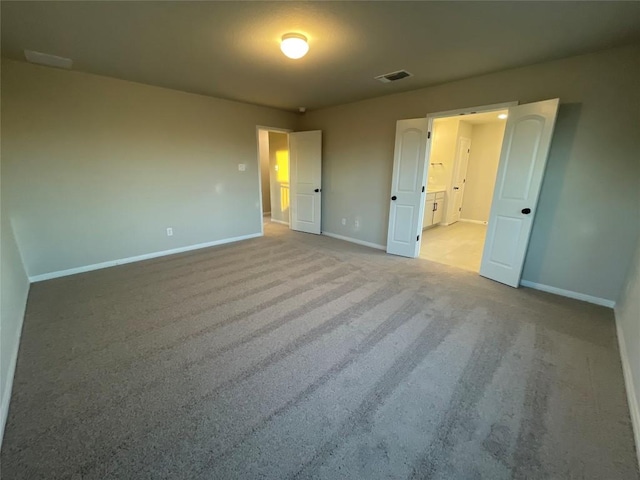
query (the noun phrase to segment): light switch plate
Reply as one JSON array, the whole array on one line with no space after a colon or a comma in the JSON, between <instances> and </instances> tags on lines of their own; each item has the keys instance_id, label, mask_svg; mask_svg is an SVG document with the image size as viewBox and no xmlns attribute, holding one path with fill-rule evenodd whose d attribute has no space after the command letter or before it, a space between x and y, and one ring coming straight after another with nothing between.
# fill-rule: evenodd
<instances>
[{"instance_id":1,"label":"light switch plate","mask_svg":"<svg viewBox=\"0 0 640 480\"><path fill-rule=\"evenodd\" d=\"M242 172L245 171L246 171L246 164L238 164L238 170Z\"/></svg>"}]
</instances>

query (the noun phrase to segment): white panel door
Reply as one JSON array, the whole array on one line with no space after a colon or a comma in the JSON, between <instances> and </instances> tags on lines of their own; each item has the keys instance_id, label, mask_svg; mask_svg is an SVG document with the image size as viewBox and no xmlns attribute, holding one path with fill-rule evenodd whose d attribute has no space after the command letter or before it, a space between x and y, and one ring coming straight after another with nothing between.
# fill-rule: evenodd
<instances>
[{"instance_id":1,"label":"white panel door","mask_svg":"<svg viewBox=\"0 0 640 480\"><path fill-rule=\"evenodd\" d=\"M471 142L470 138L461 137L458 143L456 163L456 168L453 180L452 193L453 202L452 203L451 217L448 223L451 224L460 220L461 214L461 209L463 201L470 152Z\"/></svg>"},{"instance_id":2,"label":"white panel door","mask_svg":"<svg viewBox=\"0 0 640 480\"><path fill-rule=\"evenodd\" d=\"M290 177L291 229L299 231L317 234L321 234L321 154L322 132L316 131L289 133Z\"/></svg>"},{"instance_id":3,"label":"white panel door","mask_svg":"<svg viewBox=\"0 0 640 480\"><path fill-rule=\"evenodd\" d=\"M510 107L504 137L486 238L480 271L481 275L514 287L519 284L549 150L555 122L559 100L553 99L545 101Z\"/></svg>"},{"instance_id":4,"label":"white panel door","mask_svg":"<svg viewBox=\"0 0 640 480\"><path fill-rule=\"evenodd\" d=\"M387 253L409 257L416 257L419 252L419 239L424 209L424 189L423 182L426 177L425 170L425 160L427 148L427 118L403 120L397 121L389 219L387 245Z\"/></svg>"}]
</instances>

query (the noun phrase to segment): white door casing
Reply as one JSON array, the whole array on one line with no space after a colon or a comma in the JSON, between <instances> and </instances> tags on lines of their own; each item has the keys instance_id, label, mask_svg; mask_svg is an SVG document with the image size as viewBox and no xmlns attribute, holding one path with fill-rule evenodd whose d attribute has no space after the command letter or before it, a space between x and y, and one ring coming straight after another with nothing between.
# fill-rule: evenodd
<instances>
[{"instance_id":1,"label":"white door casing","mask_svg":"<svg viewBox=\"0 0 640 480\"><path fill-rule=\"evenodd\" d=\"M322 132L318 131L295 132L289 134L290 184L291 229L308 233L321 234L321 176L322 170L321 166Z\"/></svg>"},{"instance_id":2,"label":"white door casing","mask_svg":"<svg viewBox=\"0 0 640 480\"><path fill-rule=\"evenodd\" d=\"M459 138L456 154L455 168L451 190L451 197L452 199L449 218L447 223L452 224L460 220L461 214L461 208L463 201L467 172L468 168L469 154L471 146L471 139L464 137Z\"/></svg>"},{"instance_id":3,"label":"white door casing","mask_svg":"<svg viewBox=\"0 0 640 480\"><path fill-rule=\"evenodd\" d=\"M419 254L421 228L425 205L424 179L426 178L426 161L428 122L426 118L402 120L397 121L389 217L387 245L387 253L409 257L415 257Z\"/></svg>"},{"instance_id":4,"label":"white door casing","mask_svg":"<svg viewBox=\"0 0 640 480\"><path fill-rule=\"evenodd\" d=\"M548 100L509 108L507 120L488 225L480 271L480 275L514 287L519 285L550 146L558 107L559 99Z\"/></svg>"}]
</instances>

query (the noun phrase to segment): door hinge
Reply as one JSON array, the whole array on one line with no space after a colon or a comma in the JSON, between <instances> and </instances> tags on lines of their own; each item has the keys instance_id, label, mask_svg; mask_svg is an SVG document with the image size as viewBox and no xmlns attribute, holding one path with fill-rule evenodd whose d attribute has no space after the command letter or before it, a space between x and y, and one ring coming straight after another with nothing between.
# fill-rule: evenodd
<instances>
[{"instance_id":1,"label":"door hinge","mask_svg":"<svg viewBox=\"0 0 640 480\"><path fill-rule=\"evenodd\" d=\"M459 211L461 211L461 207L460 206Z\"/></svg>"},{"instance_id":2,"label":"door hinge","mask_svg":"<svg viewBox=\"0 0 640 480\"><path fill-rule=\"evenodd\" d=\"M427 135L427 139L430 139L431 137L431 132L428 132Z\"/></svg>"},{"instance_id":3,"label":"door hinge","mask_svg":"<svg viewBox=\"0 0 640 480\"><path fill-rule=\"evenodd\" d=\"M423 185L422 187L422 192L426 191L425 190L425 188Z\"/></svg>"},{"instance_id":4,"label":"door hinge","mask_svg":"<svg viewBox=\"0 0 640 480\"><path fill-rule=\"evenodd\" d=\"M418 235L417 237L417 241L419 241L420 240L420 236Z\"/></svg>"}]
</instances>

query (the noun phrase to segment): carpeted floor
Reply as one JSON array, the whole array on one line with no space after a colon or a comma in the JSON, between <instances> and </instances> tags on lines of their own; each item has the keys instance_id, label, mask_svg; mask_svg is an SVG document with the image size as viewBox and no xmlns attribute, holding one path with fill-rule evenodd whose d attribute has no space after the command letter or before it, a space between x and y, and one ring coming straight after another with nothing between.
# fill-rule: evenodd
<instances>
[{"instance_id":1,"label":"carpeted floor","mask_svg":"<svg viewBox=\"0 0 640 480\"><path fill-rule=\"evenodd\" d=\"M333 239L289 232L285 227L269 224L264 238L33 284L30 294L9 417L1 457L2 479L284 479L288 478L361 479L437 478L442 479L635 479L639 477L611 310L526 289L515 290L465 271L422 260L403 259Z\"/></svg>"}]
</instances>

